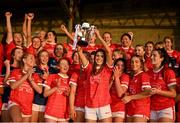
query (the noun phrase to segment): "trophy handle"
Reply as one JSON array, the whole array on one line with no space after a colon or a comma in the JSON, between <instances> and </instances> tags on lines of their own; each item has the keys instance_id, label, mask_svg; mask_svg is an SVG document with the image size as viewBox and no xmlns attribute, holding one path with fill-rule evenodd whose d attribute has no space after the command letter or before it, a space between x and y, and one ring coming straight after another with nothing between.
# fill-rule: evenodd
<instances>
[{"instance_id":1,"label":"trophy handle","mask_svg":"<svg viewBox=\"0 0 180 123\"><path fill-rule=\"evenodd\" d=\"M79 25L78 23L75 27L75 34L73 44L73 50L75 50L77 45L78 39L78 32L80 31L81 27L80 23Z\"/></svg>"}]
</instances>

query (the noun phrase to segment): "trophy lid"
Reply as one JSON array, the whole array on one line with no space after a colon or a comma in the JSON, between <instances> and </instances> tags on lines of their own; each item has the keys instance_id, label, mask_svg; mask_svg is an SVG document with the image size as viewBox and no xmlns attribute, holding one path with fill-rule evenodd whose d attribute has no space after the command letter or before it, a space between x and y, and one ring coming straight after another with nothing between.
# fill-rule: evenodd
<instances>
[{"instance_id":1,"label":"trophy lid","mask_svg":"<svg viewBox=\"0 0 180 123\"><path fill-rule=\"evenodd\" d=\"M84 28L90 28L90 24L86 22L84 22L81 27Z\"/></svg>"}]
</instances>

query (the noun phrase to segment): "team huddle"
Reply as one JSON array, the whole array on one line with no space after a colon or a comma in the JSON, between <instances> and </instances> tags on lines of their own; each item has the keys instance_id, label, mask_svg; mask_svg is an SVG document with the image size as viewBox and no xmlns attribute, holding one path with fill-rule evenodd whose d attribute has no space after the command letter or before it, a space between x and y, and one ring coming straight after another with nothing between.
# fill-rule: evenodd
<instances>
[{"instance_id":1,"label":"team huddle","mask_svg":"<svg viewBox=\"0 0 180 123\"><path fill-rule=\"evenodd\" d=\"M60 25L60 30L64 32L71 41L67 43L58 43L55 31L39 31L37 35L32 35L32 21L34 17L33 13L25 14L23 25L23 33L16 32L12 33L11 19L12 13L5 12L7 33L3 37L0 47L0 70L1 74L0 79L0 92L1 122L66 122L72 121L77 122L144 122L180 122L180 53L173 49L173 39L170 37L164 37L164 41L155 43L151 41L147 41L144 45L140 45L132 46L133 38L133 33L129 32L122 34L118 44L113 44L112 40L112 36L110 32L104 32L102 36L97 28L94 33L90 38L87 47L83 47L78 44L74 50L73 47L74 33L70 34L64 24ZM76 34L79 42L82 38L80 34ZM98 37L100 44L95 43Z\"/></svg>"}]
</instances>

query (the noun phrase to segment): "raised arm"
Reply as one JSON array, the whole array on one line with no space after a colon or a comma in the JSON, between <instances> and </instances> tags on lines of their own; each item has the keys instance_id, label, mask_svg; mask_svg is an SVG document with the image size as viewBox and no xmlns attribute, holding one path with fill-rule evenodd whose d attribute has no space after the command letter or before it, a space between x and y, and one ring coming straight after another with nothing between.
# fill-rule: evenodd
<instances>
[{"instance_id":1,"label":"raised arm","mask_svg":"<svg viewBox=\"0 0 180 123\"><path fill-rule=\"evenodd\" d=\"M61 28L62 31L66 34L69 39L70 37L70 40L74 40L73 36L70 34L65 26L65 25L62 24L60 28Z\"/></svg>"},{"instance_id":2,"label":"raised arm","mask_svg":"<svg viewBox=\"0 0 180 123\"><path fill-rule=\"evenodd\" d=\"M95 32L97 36L100 40L100 41L104 47L106 52L107 62L108 65L111 66L112 66L113 63L112 58L112 52L110 48L103 39L100 34L98 29L95 29Z\"/></svg>"},{"instance_id":3,"label":"raised arm","mask_svg":"<svg viewBox=\"0 0 180 123\"><path fill-rule=\"evenodd\" d=\"M27 14L25 14L24 19L22 30L23 32L23 38L25 42L27 39Z\"/></svg>"},{"instance_id":4,"label":"raised arm","mask_svg":"<svg viewBox=\"0 0 180 123\"><path fill-rule=\"evenodd\" d=\"M31 32L31 27L32 21L34 17L34 13L28 13L27 17L28 21L28 25L27 28L28 26L27 31L27 47L29 47L32 42L32 36L31 38L32 33L31 35L32 30Z\"/></svg>"},{"instance_id":5,"label":"raised arm","mask_svg":"<svg viewBox=\"0 0 180 123\"><path fill-rule=\"evenodd\" d=\"M79 46L77 46L77 50L81 61L83 66L84 67L88 65L89 61L88 60L83 53L83 51L81 47Z\"/></svg>"},{"instance_id":6,"label":"raised arm","mask_svg":"<svg viewBox=\"0 0 180 123\"><path fill-rule=\"evenodd\" d=\"M6 18L6 22L7 32L7 36L6 43L9 44L13 41L13 36L12 32L11 19L12 13L8 12L5 13Z\"/></svg>"}]
</instances>

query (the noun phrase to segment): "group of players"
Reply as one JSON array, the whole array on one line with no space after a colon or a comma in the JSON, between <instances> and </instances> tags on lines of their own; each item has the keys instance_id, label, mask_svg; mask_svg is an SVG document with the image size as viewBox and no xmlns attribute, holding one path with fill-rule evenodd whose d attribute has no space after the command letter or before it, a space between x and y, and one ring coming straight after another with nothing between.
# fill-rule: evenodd
<instances>
[{"instance_id":1,"label":"group of players","mask_svg":"<svg viewBox=\"0 0 180 123\"><path fill-rule=\"evenodd\" d=\"M69 33L63 24L60 28L72 42L66 43L58 43L55 31L39 31L38 35L32 36L31 26L34 15L33 13L25 14L23 25L23 33L12 32L11 19L12 13L6 11L5 15L6 19L7 34L2 38L6 43L5 45L1 43L0 60L0 69L1 75L0 79L1 107L1 122L19 122L23 121L28 122L69 122L69 120L76 122L93 122L97 121L108 122L145 122L149 121L154 122L169 122L180 121L180 81L179 77L180 53L173 49L173 41L171 37L165 37L163 41L155 44L151 41L147 41L144 45L136 45L134 49L132 45L133 39L133 32L128 32L121 35L119 44L113 44L112 40L112 36L110 32L104 32L102 36L97 28L95 34L89 39L87 47L82 47L78 45L74 51L72 47L73 41L73 34ZM100 44L96 44L97 37L100 41ZM77 39L81 39L80 34Z\"/></svg>"}]
</instances>

